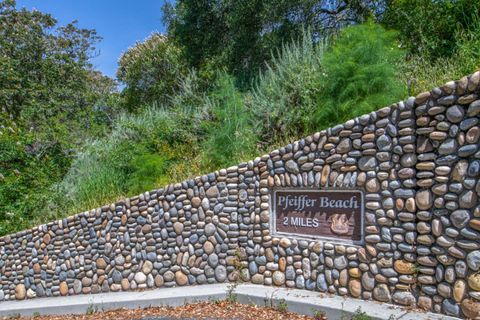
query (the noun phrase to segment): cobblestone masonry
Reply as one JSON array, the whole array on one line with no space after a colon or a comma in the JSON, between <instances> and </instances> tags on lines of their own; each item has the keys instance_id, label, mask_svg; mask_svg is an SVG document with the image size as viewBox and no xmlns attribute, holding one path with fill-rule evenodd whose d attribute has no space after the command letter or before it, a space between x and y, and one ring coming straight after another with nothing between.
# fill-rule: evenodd
<instances>
[{"instance_id":1,"label":"cobblestone masonry","mask_svg":"<svg viewBox=\"0 0 480 320\"><path fill-rule=\"evenodd\" d=\"M423 308L450 315L475 318L480 315L480 207L478 199L480 192L479 116L480 112L479 83L480 71L472 75L329 129L317 133L248 162L176 184L64 219L0 238L0 300L7 300L198 284L241 280L259 284L293 287ZM365 198L364 245L358 246L328 242L278 238L271 234L269 222L271 190L278 186L345 189L350 188L362 190Z\"/></svg>"}]
</instances>

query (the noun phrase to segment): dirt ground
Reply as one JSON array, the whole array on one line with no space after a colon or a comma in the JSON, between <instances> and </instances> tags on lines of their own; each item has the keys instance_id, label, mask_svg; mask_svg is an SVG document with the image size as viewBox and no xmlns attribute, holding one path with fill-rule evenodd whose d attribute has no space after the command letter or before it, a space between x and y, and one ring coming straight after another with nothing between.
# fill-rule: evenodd
<instances>
[{"instance_id":1,"label":"dirt ground","mask_svg":"<svg viewBox=\"0 0 480 320\"><path fill-rule=\"evenodd\" d=\"M327 319L319 314L316 318L297 314L290 312L281 306L275 309L266 307L233 303L223 300L224 301L204 302L177 307L154 307L142 309L121 309L103 312L91 310L86 314L78 315L44 316L36 316L29 318L8 318L13 319L58 320L141 320L165 320L170 319L207 320L218 320L222 319L237 320L270 320L274 319L297 320L325 320Z\"/></svg>"}]
</instances>

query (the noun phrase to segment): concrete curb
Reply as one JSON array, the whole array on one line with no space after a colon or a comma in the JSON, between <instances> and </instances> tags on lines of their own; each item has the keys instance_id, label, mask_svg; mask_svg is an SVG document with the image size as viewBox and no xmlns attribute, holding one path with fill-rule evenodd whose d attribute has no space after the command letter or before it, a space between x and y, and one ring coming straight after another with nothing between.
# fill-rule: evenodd
<instances>
[{"instance_id":1,"label":"concrete curb","mask_svg":"<svg viewBox=\"0 0 480 320\"><path fill-rule=\"evenodd\" d=\"M62 297L39 298L23 301L8 301L0 303L0 316L16 316L84 314L88 311L100 311L124 308L132 309L153 306L176 306L201 301L226 299L229 284L213 284L200 286L165 288L140 292L136 291L104 293L92 295L82 295ZM257 305L276 306L280 301L285 300L288 310L301 314L312 315L315 310L323 311L329 319L339 319L345 314L354 314L359 308L375 320L391 320L395 319L408 320L451 320L459 319L438 314L409 311L398 306L382 303L324 294L312 291L294 289L271 287L249 284L239 284L234 291L240 303L253 303Z\"/></svg>"}]
</instances>

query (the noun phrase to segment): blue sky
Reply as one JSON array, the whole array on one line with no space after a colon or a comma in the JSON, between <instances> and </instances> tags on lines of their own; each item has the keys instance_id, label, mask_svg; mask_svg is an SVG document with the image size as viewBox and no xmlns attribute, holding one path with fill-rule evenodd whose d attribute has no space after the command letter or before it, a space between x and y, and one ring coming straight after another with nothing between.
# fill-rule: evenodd
<instances>
[{"instance_id":1,"label":"blue sky","mask_svg":"<svg viewBox=\"0 0 480 320\"><path fill-rule=\"evenodd\" d=\"M166 32L161 20L161 8L164 2L163 0L17 0L17 8L25 7L29 9L36 9L43 12L49 13L58 20L59 24L64 25L74 20L78 20L78 25L83 28L94 28L103 39L97 46L101 54L92 61L96 68L111 77L115 76L118 58L125 50L136 42L144 39L153 31Z\"/></svg>"}]
</instances>

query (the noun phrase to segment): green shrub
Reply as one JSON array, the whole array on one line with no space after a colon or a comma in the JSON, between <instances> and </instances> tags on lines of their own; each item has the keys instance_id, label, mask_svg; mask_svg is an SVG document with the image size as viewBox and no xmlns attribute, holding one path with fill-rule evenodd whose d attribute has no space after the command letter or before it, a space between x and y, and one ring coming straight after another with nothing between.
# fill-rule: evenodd
<instances>
[{"instance_id":1,"label":"green shrub","mask_svg":"<svg viewBox=\"0 0 480 320\"><path fill-rule=\"evenodd\" d=\"M324 74L321 93L319 93L318 106L315 113L315 130L329 127L390 104L404 98L406 92L404 84L398 80L398 70L404 53L397 47L395 33L384 29L379 25L369 22L362 25L348 27L342 30L331 46L325 53L322 60Z\"/></svg>"},{"instance_id":2,"label":"green shrub","mask_svg":"<svg viewBox=\"0 0 480 320\"><path fill-rule=\"evenodd\" d=\"M203 78L200 77L195 69L192 69L183 76L178 78L176 86L177 88L173 94L168 97L168 105L170 105L172 109L191 110L195 110L202 112L205 107L205 99L208 85Z\"/></svg>"},{"instance_id":3,"label":"green shrub","mask_svg":"<svg viewBox=\"0 0 480 320\"><path fill-rule=\"evenodd\" d=\"M322 310L312 309L313 317L316 320L325 320L326 318L326 312Z\"/></svg>"},{"instance_id":4,"label":"green shrub","mask_svg":"<svg viewBox=\"0 0 480 320\"><path fill-rule=\"evenodd\" d=\"M308 32L304 32L302 39L283 46L281 50L271 59L266 71L261 73L254 84L251 97L247 102L254 118L256 131L260 134L262 142L265 146L273 142L284 141L291 137L298 137L304 134L312 127L312 114L319 104L318 97L322 86L323 76L322 57L326 46L324 41L317 42L313 41L313 36Z\"/></svg>"},{"instance_id":5,"label":"green shrub","mask_svg":"<svg viewBox=\"0 0 480 320\"><path fill-rule=\"evenodd\" d=\"M59 192L62 196L57 198L57 206L65 208L71 213L93 208L126 196L131 196L155 188L160 187L167 183L186 178L184 173L175 177L170 171L178 162L187 162L195 153L195 139L194 114L168 111L164 109L148 109L142 113L136 116L125 115L119 118L112 132L105 138L88 142L73 163L71 168L59 186ZM193 171L196 164L189 163Z\"/></svg>"},{"instance_id":6,"label":"green shrub","mask_svg":"<svg viewBox=\"0 0 480 320\"><path fill-rule=\"evenodd\" d=\"M281 313L287 313L288 311L288 305L285 299L284 300L283 298L279 300L278 304L276 309Z\"/></svg>"},{"instance_id":7,"label":"green shrub","mask_svg":"<svg viewBox=\"0 0 480 320\"><path fill-rule=\"evenodd\" d=\"M250 115L246 111L242 94L236 89L233 77L226 74L222 74L218 76L215 87L206 100L207 107L213 117L213 121L205 124L207 124L207 136L204 143L204 150L203 157L206 168L216 169L229 166L242 160L246 160L254 154L256 139L251 124Z\"/></svg>"}]
</instances>

